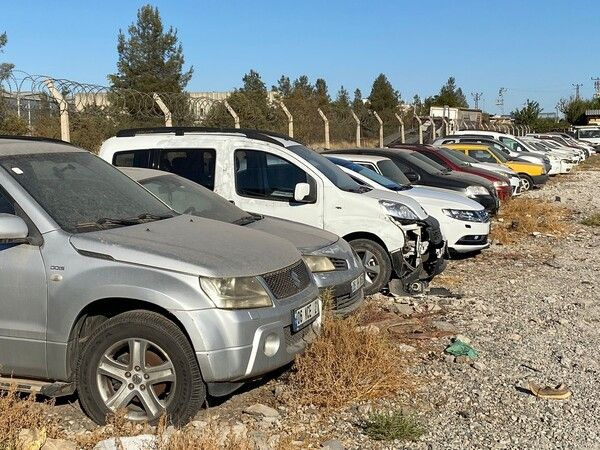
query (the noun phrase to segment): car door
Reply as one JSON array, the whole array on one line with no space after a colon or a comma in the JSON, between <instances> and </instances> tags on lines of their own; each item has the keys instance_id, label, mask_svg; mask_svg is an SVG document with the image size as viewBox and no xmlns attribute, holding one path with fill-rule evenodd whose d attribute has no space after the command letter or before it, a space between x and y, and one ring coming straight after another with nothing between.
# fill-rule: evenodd
<instances>
[{"instance_id":1,"label":"car door","mask_svg":"<svg viewBox=\"0 0 600 450\"><path fill-rule=\"evenodd\" d=\"M25 243L17 244L4 241L0 246L0 374L18 377L34 376L38 377L46 375L46 339L47 293L46 273L39 245ZM0 213L18 215L30 223L20 208L0 186ZM30 237L34 229L30 224Z\"/></svg>"},{"instance_id":2,"label":"car door","mask_svg":"<svg viewBox=\"0 0 600 450\"><path fill-rule=\"evenodd\" d=\"M230 200L243 209L250 212L272 216L323 228L323 183L314 173L310 173L297 162L285 156L266 151L246 148L248 149L235 149L233 153L234 165L234 185L230 193ZM294 188L299 183L308 183L310 187L310 194L305 201L301 202L294 201Z\"/></svg>"}]
</instances>

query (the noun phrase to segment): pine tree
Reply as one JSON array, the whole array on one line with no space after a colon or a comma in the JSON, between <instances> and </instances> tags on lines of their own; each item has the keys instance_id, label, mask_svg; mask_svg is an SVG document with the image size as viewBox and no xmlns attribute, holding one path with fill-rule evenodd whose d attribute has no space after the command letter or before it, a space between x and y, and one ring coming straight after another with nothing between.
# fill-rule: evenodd
<instances>
[{"instance_id":1,"label":"pine tree","mask_svg":"<svg viewBox=\"0 0 600 450\"><path fill-rule=\"evenodd\" d=\"M7 78L14 67L14 65L9 63L0 63L0 81L1 81ZM0 33L0 53L4 52L3 48L5 47L8 41L6 32Z\"/></svg>"},{"instance_id":2,"label":"pine tree","mask_svg":"<svg viewBox=\"0 0 600 450\"><path fill-rule=\"evenodd\" d=\"M399 104L399 93L392 86L386 76L382 73L374 80L369 98L368 96L371 109L378 112L386 110L395 110Z\"/></svg>"}]
</instances>

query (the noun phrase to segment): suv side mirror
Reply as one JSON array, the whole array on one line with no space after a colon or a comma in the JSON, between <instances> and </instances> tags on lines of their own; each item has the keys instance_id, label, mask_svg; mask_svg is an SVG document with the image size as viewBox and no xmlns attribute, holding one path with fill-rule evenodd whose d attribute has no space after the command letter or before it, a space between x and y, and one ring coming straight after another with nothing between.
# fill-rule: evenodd
<instances>
[{"instance_id":1,"label":"suv side mirror","mask_svg":"<svg viewBox=\"0 0 600 450\"><path fill-rule=\"evenodd\" d=\"M10 214L0 214L0 242L5 243L25 243L29 233L27 225L24 220L17 216Z\"/></svg>"},{"instance_id":2,"label":"suv side mirror","mask_svg":"<svg viewBox=\"0 0 600 450\"><path fill-rule=\"evenodd\" d=\"M405 174L406 178L411 182L414 182L419 181L420 178L418 174L414 172L408 172L406 173Z\"/></svg>"},{"instance_id":3,"label":"suv side mirror","mask_svg":"<svg viewBox=\"0 0 600 450\"><path fill-rule=\"evenodd\" d=\"M305 202L309 199L306 198L309 197L310 193L310 185L307 183L299 183L295 185L294 194L294 200L297 202Z\"/></svg>"}]
</instances>

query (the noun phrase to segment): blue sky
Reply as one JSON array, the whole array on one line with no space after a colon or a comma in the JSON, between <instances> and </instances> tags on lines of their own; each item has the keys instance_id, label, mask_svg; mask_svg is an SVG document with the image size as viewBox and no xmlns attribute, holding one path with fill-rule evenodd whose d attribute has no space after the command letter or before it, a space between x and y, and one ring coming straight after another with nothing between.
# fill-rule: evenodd
<instances>
[{"instance_id":1,"label":"blue sky","mask_svg":"<svg viewBox=\"0 0 600 450\"><path fill-rule=\"evenodd\" d=\"M412 2L398 1L239 1L172 0L150 2L159 8L164 24L177 27L187 64L194 66L194 76L187 88L196 91L215 91L228 90L240 85L243 74L253 67L270 87L283 73L293 78L305 73L312 81L319 77L326 78L332 96L342 84L352 92L358 86L367 96L373 80L382 71L406 100L416 93L423 97L434 94L450 75L454 76L472 104L470 92L483 92L483 107L493 113L498 112L495 101L499 87L506 87L505 112L518 107L528 98L539 100L546 112L553 112L558 99L573 94L572 83L583 83L582 95L589 97L593 92L592 76L600 76L600 1L510 0L481 0ZM82 1L24 1L4 5L0 30L8 33L9 43L0 61L8 61L27 72L106 85L106 74L116 71L116 33L134 21L137 9L146 2L126 0Z\"/></svg>"}]
</instances>

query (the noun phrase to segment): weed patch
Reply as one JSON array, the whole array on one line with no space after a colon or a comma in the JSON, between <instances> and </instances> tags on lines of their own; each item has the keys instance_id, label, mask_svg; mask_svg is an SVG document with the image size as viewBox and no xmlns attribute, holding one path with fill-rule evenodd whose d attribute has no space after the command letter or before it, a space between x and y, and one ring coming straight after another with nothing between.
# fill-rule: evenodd
<instances>
[{"instance_id":1,"label":"weed patch","mask_svg":"<svg viewBox=\"0 0 600 450\"><path fill-rule=\"evenodd\" d=\"M395 440L417 440L424 432L421 426L414 418L405 415L400 411L392 411L390 412L375 412L370 415L363 426L364 431L371 439L388 441Z\"/></svg>"},{"instance_id":2,"label":"weed patch","mask_svg":"<svg viewBox=\"0 0 600 450\"><path fill-rule=\"evenodd\" d=\"M583 225L595 227L600 227L600 213L597 213L583 219L580 223Z\"/></svg>"},{"instance_id":3,"label":"weed patch","mask_svg":"<svg viewBox=\"0 0 600 450\"><path fill-rule=\"evenodd\" d=\"M569 225L567 221L570 216L569 210L563 206L559 206L554 203L530 198L516 198L508 201L503 204L498 215L498 219L503 219L493 223L490 235L492 240L504 244L511 244L527 235L536 232L547 234L561 235L568 231Z\"/></svg>"}]
</instances>

